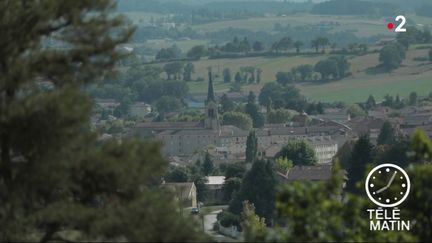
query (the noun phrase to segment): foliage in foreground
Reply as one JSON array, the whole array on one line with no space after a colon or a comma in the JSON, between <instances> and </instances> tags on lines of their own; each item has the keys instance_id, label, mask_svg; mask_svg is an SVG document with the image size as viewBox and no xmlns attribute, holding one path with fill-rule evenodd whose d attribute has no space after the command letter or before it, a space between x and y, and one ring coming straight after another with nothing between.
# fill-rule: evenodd
<instances>
[{"instance_id":1,"label":"foliage in foreground","mask_svg":"<svg viewBox=\"0 0 432 243\"><path fill-rule=\"evenodd\" d=\"M195 224L179 213L174 197L160 188L160 179L168 164L161 156L159 144L132 139L102 142L89 129L91 101L82 91L83 85L99 80L113 68L120 55L117 46L127 41L133 31L121 18L110 14L114 2L107 0L77 1L0 1L0 31L4 36L0 42L0 241L39 241L44 242L57 240L76 241L186 241L206 239ZM47 37L51 39L58 48L45 48Z\"/></svg>"}]
</instances>

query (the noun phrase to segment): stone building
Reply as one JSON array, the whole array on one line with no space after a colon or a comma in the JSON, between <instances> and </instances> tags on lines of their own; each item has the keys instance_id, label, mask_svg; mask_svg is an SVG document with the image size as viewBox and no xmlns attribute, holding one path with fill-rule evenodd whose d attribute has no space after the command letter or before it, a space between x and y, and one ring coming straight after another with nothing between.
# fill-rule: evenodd
<instances>
[{"instance_id":1,"label":"stone building","mask_svg":"<svg viewBox=\"0 0 432 243\"><path fill-rule=\"evenodd\" d=\"M137 124L134 132L142 136L155 138L163 142L163 147L162 152L167 156L182 156L187 157L203 150L207 150L211 148L228 161L231 155L235 155L233 159L238 160L243 156L246 148L246 140L249 132L234 126L220 124L218 110L218 104L214 94L212 75L209 73L209 82L205 110L206 118L200 122L153 122ZM292 139L302 139L309 140L315 148L320 162L329 161L332 156L336 153L338 145L341 146L351 135L351 129L347 126L337 122L320 120L318 123L312 123L305 126L289 124L275 124L267 125L262 128L256 129L256 133L259 146L264 149L277 145L283 145Z\"/></svg>"}]
</instances>

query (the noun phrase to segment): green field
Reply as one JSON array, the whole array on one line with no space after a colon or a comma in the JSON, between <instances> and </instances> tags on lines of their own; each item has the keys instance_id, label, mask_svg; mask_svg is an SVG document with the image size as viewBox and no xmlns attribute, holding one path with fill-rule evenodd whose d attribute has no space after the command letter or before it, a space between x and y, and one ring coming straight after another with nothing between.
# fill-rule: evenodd
<instances>
[{"instance_id":1,"label":"green field","mask_svg":"<svg viewBox=\"0 0 432 243\"><path fill-rule=\"evenodd\" d=\"M336 101L355 102L364 101L372 93L378 100L387 94L406 96L412 91L416 91L421 95L425 95L432 91L432 63L424 62L413 61L414 58L427 56L428 49L417 50L413 48L407 52L407 57L402 67L390 73L368 74L367 70L378 65L378 54L372 54L356 57L350 59L352 76L342 80L330 82L322 84L318 83L308 83L298 84L297 87L311 100L331 102ZM329 55L319 55L315 56L303 56L270 58L262 57L231 59L201 60L194 63L196 70L195 77L199 77L207 79L207 67L212 67L213 71L217 76L215 83L215 90L221 92L229 91L230 85L222 82L222 71L225 67L229 67L234 74L240 67L249 66L260 67L263 71L263 76L261 85L248 85L242 87L243 92L253 91L258 92L264 83L275 81L275 74L279 71L288 71L293 67L302 64L310 64L314 65L317 61L327 58ZM205 93L207 88L207 82L189 82L190 90L192 94L197 93Z\"/></svg>"},{"instance_id":2,"label":"green field","mask_svg":"<svg viewBox=\"0 0 432 243\"><path fill-rule=\"evenodd\" d=\"M365 101L371 93L378 100L382 99L387 94L395 95L398 94L402 97L408 97L410 92L415 91L420 95L426 95L432 92L432 72L429 72L428 77L399 77L393 76L387 79L375 79L372 77L368 79L360 80L355 79L347 81L342 81L342 83L335 83L320 85L303 85L299 87L302 91L310 100L330 102L337 101L343 101L348 103Z\"/></svg>"},{"instance_id":3,"label":"green field","mask_svg":"<svg viewBox=\"0 0 432 243\"><path fill-rule=\"evenodd\" d=\"M240 70L241 67L252 66L263 70L262 77L263 82L266 82L275 80L275 76L278 71L288 71L292 68L299 65L306 64L314 64L320 60L324 59L328 56L324 55L308 56L301 56L289 57L254 57L248 58L226 59L206 59L197 61L193 63L195 67L195 73L192 78L207 78L207 68L211 67L214 74L220 77L216 80L222 80L222 74L225 67L230 69L233 77L236 72Z\"/></svg>"},{"instance_id":4,"label":"green field","mask_svg":"<svg viewBox=\"0 0 432 243\"><path fill-rule=\"evenodd\" d=\"M284 26L288 24L292 26L315 25L332 22L333 23L338 24L333 31L337 31L350 30L355 32L355 34L361 37L366 37L380 34L388 36L393 36L395 33L387 31L385 24L389 20L383 19L373 19L361 16L327 16L304 14L299 14L295 15L291 15L283 17L266 17L245 19L215 22L193 26L193 29L204 32L208 32L217 31L229 27L246 29L254 31L267 31L272 30L275 24L278 23Z\"/></svg>"}]
</instances>

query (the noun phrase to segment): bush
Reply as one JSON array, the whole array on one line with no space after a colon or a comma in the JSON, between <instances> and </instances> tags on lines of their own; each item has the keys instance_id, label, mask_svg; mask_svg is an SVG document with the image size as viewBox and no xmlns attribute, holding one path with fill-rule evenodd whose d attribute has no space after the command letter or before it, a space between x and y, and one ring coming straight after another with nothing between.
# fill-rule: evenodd
<instances>
[{"instance_id":1,"label":"bush","mask_svg":"<svg viewBox=\"0 0 432 243\"><path fill-rule=\"evenodd\" d=\"M226 227L235 226L240 227L240 217L232 213L225 210L223 211L217 215L217 218L221 225L221 226Z\"/></svg>"}]
</instances>

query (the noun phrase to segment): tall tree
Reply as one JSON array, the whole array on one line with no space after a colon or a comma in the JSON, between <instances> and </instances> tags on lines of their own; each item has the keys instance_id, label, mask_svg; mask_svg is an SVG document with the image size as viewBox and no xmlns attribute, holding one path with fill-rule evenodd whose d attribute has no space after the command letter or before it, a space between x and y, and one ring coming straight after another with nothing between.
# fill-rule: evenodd
<instances>
[{"instance_id":1,"label":"tall tree","mask_svg":"<svg viewBox=\"0 0 432 243\"><path fill-rule=\"evenodd\" d=\"M339 74L338 63L333 59L329 59L319 61L315 66L313 70L320 73L323 80L327 80L331 75L333 78L337 78Z\"/></svg>"},{"instance_id":2,"label":"tall tree","mask_svg":"<svg viewBox=\"0 0 432 243\"><path fill-rule=\"evenodd\" d=\"M249 100L245 107L245 111L252 119L254 129L255 128L259 128L264 126L265 120L264 116L259 112L259 107L256 103Z\"/></svg>"},{"instance_id":3,"label":"tall tree","mask_svg":"<svg viewBox=\"0 0 432 243\"><path fill-rule=\"evenodd\" d=\"M159 189L159 181L167 165L160 152L159 144L124 138L121 143L117 141L97 142L97 134L90 132L91 99L82 91L82 87L101 78L111 70L118 59L118 45L127 41L133 32L122 18L111 13L115 2L105 0L83 1L42 1L0 1L0 31L3 37L0 41L0 124L0 241L93 241L97 240L108 241L124 240L129 241L172 241L205 240L194 224L178 213L175 201L171 194ZM67 235L64 240L59 236L59 232L76 232L80 239L70 239ZM41 86L41 80L51 86L48 90ZM47 43L48 38L53 40L54 44Z\"/></svg>"},{"instance_id":4,"label":"tall tree","mask_svg":"<svg viewBox=\"0 0 432 243\"><path fill-rule=\"evenodd\" d=\"M315 39L311 40L311 46L315 48L315 52L318 53L319 51L319 49L320 43L318 39Z\"/></svg>"},{"instance_id":5,"label":"tall tree","mask_svg":"<svg viewBox=\"0 0 432 243\"><path fill-rule=\"evenodd\" d=\"M248 171L243 179L239 193L237 193L229 205L229 211L234 213L240 215L242 211L242 205L244 201L248 201L255 206L256 214L261 217L264 217L266 224L271 224L273 217L273 213L275 205L276 181L271 161L257 160L252 165L251 169Z\"/></svg>"},{"instance_id":6,"label":"tall tree","mask_svg":"<svg viewBox=\"0 0 432 243\"><path fill-rule=\"evenodd\" d=\"M389 121L385 121L382 126L380 130L380 132L377 139L377 144L380 145L386 144L390 145L394 143L396 139L396 136L395 131L393 127Z\"/></svg>"},{"instance_id":7,"label":"tall tree","mask_svg":"<svg viewBox=\"0 0 432 243\"><path fill-rule=\"evenodd\" d=\"M205 56L207 54L207 50L206 50L205 46L201 45L199 45L191 48L187 53L187 57L190 59L197 60L201 59L201 57Z\"/></svg>"},{"instance_id":8,"label":"tall tree","mask_svg":"<svg viewBox=\"0 0 432 243\"><path fill-rule=\"evenodd\" d=\"M225 83L227 83L231 82L231 72L229 68L225 68L223 71L223 79Z\"/></svg>"},{"instance_id":9,"label":"tall tree","mask_svg":"<svg viewBox=\"0 0 432 243\"><path fill-rule=\"evenodd\" d=\"M259 41L255 41L252 46L253 50L256 52L257 52L261 51L265 49L265 47L264 43Z\"/></svg>"},{"instance_id":10,"label":"tall tree","mask_svg":"<svg viewBox=\"0 0 432 243\"><path fill-rule=\"evenodd\" d=\"M183 80L186 81L191 81L192 79L192 73L196 72L195 71L195 69L193 63L189 62L184 66L183 70L184 68L183 75Z\"/></svg>"},{"instance_id":11,"label":"tall tree","mask_svg":"<svg viewBox=\"0 0 432 243\"><path fill-rule=\"evenodd\" d=\"M246 161L247 163L251 163L255 161L257 157L258 149L258 139L256 136L255 130L252 130L249 134L247 138L246 145Z\"/></svg>"},{"instance_id":12,"label":"tall tree","mask_svg":"<svg viewBox=\"0 0 432 243\"><path fill-rule=\"evenodd\" d=\"M305 81L310 79L312 75L314 69L312 65L306 64L305 65L301 65L296 68L296 73L297 71L300 75L301 81Z\"/></svg>"},{"instance_id":13,"label":"tall tree","mask_svg":"<svg viewBox=\"0 0 432 243\"><path fill-rule=\"evenodd\" d=\"M329 45L330 42L329 42L328 38L324 37L319 37L316 39L319 44L322 48L323 53L325 51L325 47L328 45Z\"/></svg>"},{"instance_id":14,"label":"tall tree","mask_svg":"<svg viewBox=\"0 0 432 243\"><path fill-rule=\"evenodd\" d=\"M366 109L370 109L375 107L376 106L376 102L374 97L373 95L369 95L369 96L365 104Z\"/></svg>"},{"instance_id":15,"label":"tall tree","mask_svg":"<svg viewBox=\"0 0 432 243\"><path fill-rule=\"evenodd\" d=\"M300 52L300 48L305 44L301 41L295 41L294 44L293 44L296 49L296 53L299 54Z\"/></svg>"},{"instance_id":16,"label":"tall tree","mask_svg":"<svg viewBox=\"0 0 432 243\"><path fill-rule=\"evenodd\" d=\"M224 93L221 98L220 102L221 106L221 111L222 113L229 112L233 111L235 106L234 102L232 101L228 98L227 94Z\"/></svg>"},{"instance_id":17,"label":"tall tree","mask_svg":"<svg viewBox=\"0 0 432 243\"><path fill-rule=\"evenodd\" d=\"M372 152L373 154L373 146L370 142L370 138L366 135L362 135L357 141L354 146L351 155L348 171L348 175L347 190L350 192L359 194L362 190L358 184L364 177L366 172L366 167L368 163L372 163L373 161Z\"/></svg>"},{"instance_id":18,"label":"tall tree","mask_svg":"<svg viewBox=\"0 0 432 243\"><path fill-rule=\"evenodd\" d=\"M182 62L171 62L173 63L169 63L165 64L163 68L167 75L167 80L173 79L175 80L179 79L179 74L180 76L184 65Z\"/></svg>"},{"instance_id":19,"label":"tall tree","mask_svg":"<svg viewBox=\"0 0 432 243\"><path fill-rule=\"evenodd\" d=\"M242 78L240 72L238 72L235 74L235 78L234 78L236 83L240 83L242 80Z\"/></svg>"},{"instance_id":20,"label":"tall tree","mask_svg":"<svg viewBox=\"0 0 432 243\"><path fill-rule=\"evenodd\" d=\"M409 96L409 105L415 106L416 105L417 105L418 100L418 96L416 92L411 92Z\"/></svg>"},{"instance_id":21,"label":"tall tree","mask_svg":"<svg viewBox=\"0 0 432 243\"><path fill-rule=\"evenodd\" d=\"M380 50L379 59L385 69L389 71L393 69L395 69L399 67L405 57L405 48L399 44L389 44L385 46Z\"/></svg>"},{"instance_id":22,"label":"tall tree","mask_svg":"<svg viewBox=\"0 0 432 243\"><path fill-rule=\"evenodd\" d=\"M258 85L261 81L262 69L258 68L256 70L257 73L256 78L256 82Z\"/></svg>"},{"instance_id":23,"label":"tall tree","mask_svg":"<svg viewBox=\"0 0 432 243\"><path fill-rule=\"evenodd\" d=\"M202 167L202 172L203 170L204 175L208 176L209 175L213 172L214 168L214 165L210 155L208 152L206 152Z\"/></svg>"},{"instance_id":24,"label":"tall tree","mask_svg":"<svg viewBox=\"0 0 432 243\"><path fill-rule=\"evenodd\" d=\"M424 130L419 128L420 129L416 129L416 130L412 136L411 141L411 148L414 153L413 158L412 157L413 162L420 163L431 162L432 154L432 143L428 136L425 132Z\"/></svg>"}]
</instances>

